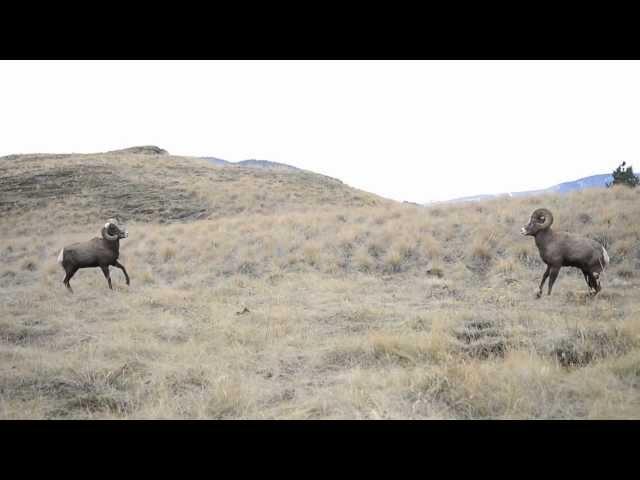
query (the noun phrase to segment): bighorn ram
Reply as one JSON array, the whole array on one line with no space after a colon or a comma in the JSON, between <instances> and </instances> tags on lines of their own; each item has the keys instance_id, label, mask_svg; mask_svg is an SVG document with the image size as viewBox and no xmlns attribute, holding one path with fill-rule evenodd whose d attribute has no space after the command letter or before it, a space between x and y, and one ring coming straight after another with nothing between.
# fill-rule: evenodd
<instances>
[{"instance_id":1,"label":"bighorn ram","mask_svg":"<svg viewBox=\"0 0 640 480\"><path fill-rule=\"evenodd\" d=\"M73 244L62 248L57 259L64 269L66 273L63 283L67 287L69 291L73 292L69 282L78 269L85 268L100 267L108 283L109 288L112 289L112 285L109 270L110 265L114 266L122 270L125 276L127 285L130 285L130 279L124 266L118 262L119 252L119 242L121 238L128 238L127 230L119 227L115 219L109 219L105 224L101 230L101 234L102 238L94 238L86 242Z\"/></svg>"},{"instance_id":2,"label":"bighorn ram","mask_svg":"<svg viewBox=\"0 0 640 480\"><path fill-rule=\"evenodd\" d=\"M542 289L545 281L549 276L548 295L550 295L555 281L561 268L567 266L579 268L582 272L591 293L595 296L601 290L600 275L609 264L609 257L604 247L597 242L588 238L565 232L556 232L550 228L553 221L553 215L547 208L537 209L532 213L529 222L521 230L522 235L533 235L541 257L547 266L537 293L538 299L542 294Z\"/></svg>"}]
</instances>

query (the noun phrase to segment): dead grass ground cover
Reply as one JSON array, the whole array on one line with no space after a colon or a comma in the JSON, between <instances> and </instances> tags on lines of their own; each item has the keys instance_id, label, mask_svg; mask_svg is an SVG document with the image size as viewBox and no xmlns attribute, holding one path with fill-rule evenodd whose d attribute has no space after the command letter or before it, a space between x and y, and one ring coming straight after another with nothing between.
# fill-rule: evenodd
<instances>
[{"instance_id":1,"label":"dead grass ground cover","mask_svg":"<svg viewBox=\"0 0 640 480\"><path fill-rule=\"evenodd\" d=\"M424 208L387 201L319 176L211 167L192 158L122 154L1 159L0 181L3 208L0 223L0 418L640 418L640 232L635 223L640 216L640 191L617 189ZM602 294L590 300L581 274L563 268L551 297L533 297L544 269L531 238L518 235L533 208L543 205L554 212L555 228L579 232L605 243L611 258ZM121 244L121 258L133 281L128 288L120 271L112 271L114 291L109 291L100 270L81 270L73 279L75 295L65 292L56 256L63 245L96 235L102 221L113 213L127 218L130 237ZM163 218L167 211L204 211L207 215ZM153 190L166 193L169 209L153 198ZM138 197L152 212L135 211ZM123 180L113 191L105 186L117 178ZM72 171L71 177L46 173Z\"/></svg>"}]
</instances>

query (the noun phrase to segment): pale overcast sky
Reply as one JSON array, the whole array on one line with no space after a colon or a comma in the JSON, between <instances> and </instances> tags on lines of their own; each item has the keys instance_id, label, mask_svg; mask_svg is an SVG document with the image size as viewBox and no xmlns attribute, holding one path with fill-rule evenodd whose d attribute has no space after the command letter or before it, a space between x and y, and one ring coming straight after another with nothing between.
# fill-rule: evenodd
<instances>
[{"instance_id":1,"label":"pale overcast sky","mask_svg":"<svg viewBox=\"0 0 640 480\"><path fill-rule=\"evenodd\" d=\"M469 195L536 189L598 173L608 173L624 160L640 169L640 61L153 61L62 61L28 62L0 61L0 156L15 153L89 153L152 143L176 155L213 156L232 161L254 158L281 162L339 178L352 186L390 198L421 203Z\"/></svg>"}]
</instances>

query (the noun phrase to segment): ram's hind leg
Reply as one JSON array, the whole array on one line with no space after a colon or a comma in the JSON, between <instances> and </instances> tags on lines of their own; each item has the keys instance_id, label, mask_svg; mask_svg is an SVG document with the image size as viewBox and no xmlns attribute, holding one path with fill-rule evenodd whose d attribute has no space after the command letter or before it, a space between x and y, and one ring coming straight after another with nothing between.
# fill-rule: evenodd
<instances>
[{"instance_id":1,"label":"ram's hind leg","mask_svg":"<svg viewBox=\"0 0 640 480\"><path fill-rule=\"evenodd\" d=\"M109 266L100 266L106 279L107 279L109 288L112 290L112 284L109 271Z\"/></svg>"},{"instance_id":2,"label":"ram's hind leg","mask_svg":"<svg viewBox=\"0 0 640 480\"><path fill-rule=\"evenodd\" d=\"M73 291L70 285L70 280L74 275L77 271L79 269L71 267L70 269L66 270L65 269L66 273L63 283L70 292L73 293Z\"/></svg>"},{"instance_id":3,"label":"ram's hind leg","mask_svg":"<svg viewBox=\"0 0 640 480\"><path fill-rule=\"evenodd\" d=\"M593 296L594 294L594 296L598 294L601 290L601 284L599 278L599 273L589 273L589 276L592 287L594 290Z\"/></svg>"},{"instance_id":4,"label":"ram's hind leg","mask_svg":"<svg viewBox=\"0 0 640 480\"><path fill-rule=\"evenodd\" d=\"M587 283L589 290L589 295L593 295L593 291L591 291L596 289L596 287L590 274L587 270L582 270L583 275L586 283Z\"/></svg>"}]
</instances>

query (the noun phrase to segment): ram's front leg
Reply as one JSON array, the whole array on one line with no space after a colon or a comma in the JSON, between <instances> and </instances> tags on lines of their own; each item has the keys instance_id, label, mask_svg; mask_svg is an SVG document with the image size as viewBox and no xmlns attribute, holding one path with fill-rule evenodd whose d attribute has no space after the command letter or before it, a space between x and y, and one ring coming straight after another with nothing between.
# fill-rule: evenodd
<instances>
[{"instance_id":1,"label":"ram's front leg","mask_svg":"<svg viewBox=\"0 0 640 480\"><path fill-rule=\"evenodd\" d=\"M542 280L540 284L539 289L536 295L537 298L540 298L542 295L542 291L544 284L548 277L550 272L550 266L547 266L547 267L543 275Z\"/></svg>"},{"instance_id":2,"label":"ram's front leg","mask_svg":"<svg viewBox=\"0 0 640 480\"><path fill-rule=\"evenodd\" d=\"M125 276L127 286L128 285L130 285L130 280L127 272L124 266L121 264L116 260L113 265L118 268L122 270Z\"/></svg>"},{"instance_id":3,"label":"ram's front leg","mask_svg":"<svg viewBox=\"0 0 640 480\"><path fill-rule=\"evenodd\" d=\"M551 295L552 289L553 286L556 280L559 273L561 267L551 267L549 271L548 296L549 295Z\"/></svg>"}]
</instances>

